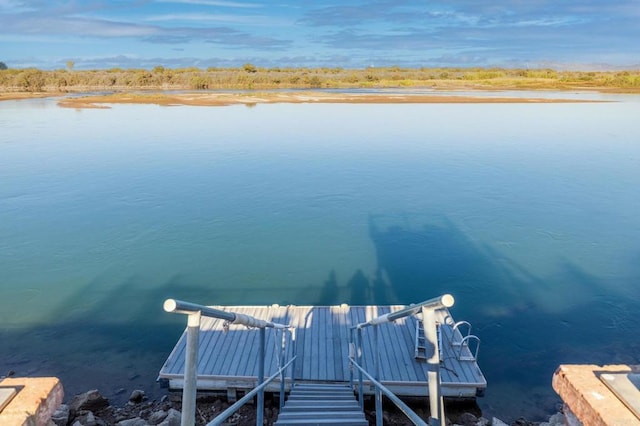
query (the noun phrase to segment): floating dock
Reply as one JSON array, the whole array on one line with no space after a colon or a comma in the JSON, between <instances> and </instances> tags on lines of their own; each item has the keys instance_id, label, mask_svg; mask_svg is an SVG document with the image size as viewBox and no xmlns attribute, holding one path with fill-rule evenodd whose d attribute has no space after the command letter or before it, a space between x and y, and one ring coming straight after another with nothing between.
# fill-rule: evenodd
<instances>
[{"instance_id":1,"label":"floating dock","mask_svg":"<svg viewBox=\"0 0 640 426\"><path fill-rule=\"evenodd\" d=\"M282 344L285 340L285 360L297 357L285 380L286 392L290 390L292 382L301 383L349 383L351 374L349 363L350 337L352 327L377 317L404 309L404 305L382 306L212 306L217 309L246 315L272 322L292 326L290 330L266 329L265 376L270 376L279 369L282 355ZM245 393L257 385L259 370L259 330L228 323L224 320L203 316L200 325L197 370L197 390L202 391L226 391L230 398L235 398L237 392ZM374 327L362 328L362 366L368 371L374 371L375 355L379 353L380 365L379 381L400 397L423 397L428 395L427 362L431 345L425 344L421 315L417 314L379 325L378 347L374 346ZM435 309L440 355L440 378L442 396L453 398L473 398L484 393L487 383L477 363L478 339L470 333L470 325L463 321L455 324L447 308ZM172 389L182 389L184 381L186 329L159 373L159 380ZM280 379L275 379L266 390L275 393L280 390ZM374 388L365 379L363 388L364 394L373 394ZM353 379L357 386L357 370Z\"/></svg>"}]
</instances>

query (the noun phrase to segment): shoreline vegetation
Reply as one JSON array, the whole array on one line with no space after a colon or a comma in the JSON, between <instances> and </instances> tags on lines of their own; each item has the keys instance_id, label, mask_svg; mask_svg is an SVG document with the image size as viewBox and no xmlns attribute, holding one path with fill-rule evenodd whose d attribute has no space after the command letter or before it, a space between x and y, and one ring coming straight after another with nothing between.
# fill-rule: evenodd
<instances>
[{"instance_id":1,"label":"shoreline vegetation","mask_svg":"<svg viewBox=\"0 0 640 426\"><path fill-rule=\"evenodd\" d=\"M578 100L539 98L438 94L439 91L470 91L479 92L491 90L554 91L591 91L613 93L640 93L640 70L618 71L559 71L548 69L425 68L409 69L394 67L355 69L331 68L260 68L250 64L237 68L187 68L173 69L157 66L150 70L140 69L78 70L71 69L46 71L33 68L0 70L0 101L41 97L65 97L60 102L61 106L76 108L105 108L107 103L148 103L162 105L194 105L213 106L283 102L294 103L313 102L336 103L448 103L565 102L582 102ZM431 90L427 94L369 93L346 93L355 89ZM342 93L328 93L319 89L336 89ZM96 94L90 96L70 97L70 94Z\"/></svg>"}]
</instances>

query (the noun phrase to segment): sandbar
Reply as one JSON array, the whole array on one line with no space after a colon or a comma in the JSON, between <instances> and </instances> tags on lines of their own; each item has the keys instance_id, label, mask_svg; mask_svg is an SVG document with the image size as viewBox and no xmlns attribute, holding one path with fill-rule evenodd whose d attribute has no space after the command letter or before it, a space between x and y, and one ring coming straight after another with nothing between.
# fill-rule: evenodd
<instances>
[{"instance_id":1,"label":"sandbar","mask_svg":"<svg viewBox=\"0 0 640 426\"><path fill-rule=\"evenodd\" d=\"M260 104L283 103L339 103L358 104L362 103L383 104L403 104L414 103L418 104L435 103L578 103L595 101L542 97L538 98L530 97L503 97L463 94L459 95L376 93L357 94L351 93L334 93L306 92L284 92L236 93L222 92L210 93L121 93L64 98L58 102L58 106L70 108L108 108L110 104L152 104L166 106L224 106L241 104L250 106Z\"/></svg>"}]
</instances>

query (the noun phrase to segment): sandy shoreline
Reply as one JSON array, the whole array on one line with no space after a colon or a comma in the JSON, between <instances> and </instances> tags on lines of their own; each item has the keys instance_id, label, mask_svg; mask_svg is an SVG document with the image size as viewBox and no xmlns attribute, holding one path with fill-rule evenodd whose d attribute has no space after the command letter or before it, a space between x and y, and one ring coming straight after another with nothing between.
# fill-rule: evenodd
<instances>
[{"instance_id":1,"label":"sandy shoreline","mask_svg":"<svg viewBox=\"0 0 640 426\"><path fill-rule=\"evenodd\" d=\"M209 93L121 93L72 97L64 97L58 102L59 106L67 108L109 108L108 104L152 104L164 106L209 106L250 105L278 103L304 103L397 104L458 103L572 103L593 102L597 101L557 98L533 97L509 97L483 96L481 92L476 95L452 95L401 93L390 94L386 93L369 93L365 94L349 93L333 93L306 91L298 92L270 92L237 93L223 92ZM44 97L60 97L65 95L50 93L8 93L0 95L0 100L10 100Z\"/></svg>"}]
</instances>

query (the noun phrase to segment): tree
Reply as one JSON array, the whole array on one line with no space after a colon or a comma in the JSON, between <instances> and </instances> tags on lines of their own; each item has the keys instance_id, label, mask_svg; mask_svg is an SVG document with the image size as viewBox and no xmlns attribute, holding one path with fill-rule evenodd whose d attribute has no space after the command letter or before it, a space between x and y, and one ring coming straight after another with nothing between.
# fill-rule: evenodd
<instances>
[{"instance_id":1,"label":"tree","mask_svg":"<svg viewBox=\"0 0 640 426\"><path fill-rule=\"evenodd\" d=\"M7 65L3 62L0 62L0 70L6 70L8 69Z\"/></svg>"},{"instance_id":2,"label":"tree","mask_svg":"<svg viewBox=\"0 0 640 426\"><path fill-rule=\"evenodd\" d=\"M257 72L257 68L252 64L251 63L247 63L243 65L243 69L247 72L249 73L253 73Z\"/></svg>"},{"instance_id":3,"label":"tree","mask_svg":"<svg viewBox=\"0 0 640 426\"><path fill-rule=\"evenodd\" d=\"M30 92L39 92L43 90L45 85L45 74L41 71L37 69L33 68L24 69L24 70L16 76L16 83L22 90Z\"/></svg>"}]
</instances>

